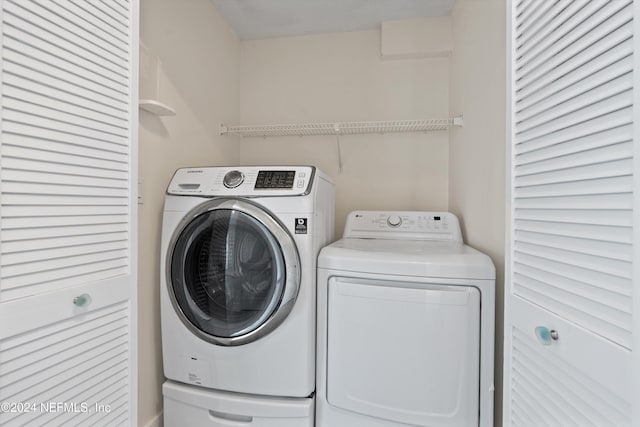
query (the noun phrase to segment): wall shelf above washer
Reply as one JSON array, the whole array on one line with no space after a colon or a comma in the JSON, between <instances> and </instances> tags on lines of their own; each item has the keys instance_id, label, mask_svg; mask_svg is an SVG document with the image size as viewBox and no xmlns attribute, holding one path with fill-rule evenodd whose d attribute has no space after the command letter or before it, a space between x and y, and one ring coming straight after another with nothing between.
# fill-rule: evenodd
<instances>
[{"instance_id":1,"label":"wall shelf above washer","mask_svg":"<svg viewBox=\"0 0 640 427\"><path fill-rule=\"evenodd\" d=\"M230 126L220 125L220 135L230 134L239 135L243 137L261 137L294 136L337 135L370 134L378 133L380 134L406 132L423 132L447 130L453 126L463 126L462 116L453 118L412 120L376 121L354 122L319 123L263 125L240 125Z\"/></svg>"}]
</instances>

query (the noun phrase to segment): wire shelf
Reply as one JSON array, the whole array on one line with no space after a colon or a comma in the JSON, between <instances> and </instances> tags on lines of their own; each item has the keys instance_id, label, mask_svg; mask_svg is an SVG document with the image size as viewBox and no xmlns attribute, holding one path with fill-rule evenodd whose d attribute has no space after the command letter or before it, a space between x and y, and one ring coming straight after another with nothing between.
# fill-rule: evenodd
<instances>
[{"instance_id":1,"label":"wire shelf","mask_svg":"<svg viewBox=\"0 0 640 427\"><path fill-rule=\"evenodd\" d=\"M220 135L233 134L245 137L303 136L324 135L343 135L410 132L424 132L448 130L451 126L462 126L462 117L455 118L411 120L377 121L355 122L321 123L299 124L253 125L221 126Z\"/></svg>"}]
</instances>

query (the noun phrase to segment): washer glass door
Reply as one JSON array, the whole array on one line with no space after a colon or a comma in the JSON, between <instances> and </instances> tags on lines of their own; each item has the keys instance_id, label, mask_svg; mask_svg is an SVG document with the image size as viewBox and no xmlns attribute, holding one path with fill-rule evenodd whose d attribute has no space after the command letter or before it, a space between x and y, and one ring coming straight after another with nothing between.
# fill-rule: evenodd
<instances>
[{"instance_id":1,"label":"washer glass door","mask_svg":"<svg viewBox=\"0 0 640 427\"><path fill-rule=\"evenodd\" d=\"M274 329L291 308L297 294L298 281L297 254L290 235L270 216L250 203L231 200L221 204L214 202L212 208L196 213L176 238L170 258L170 292L175 308L185 324L195 333L208 341L225 345L237 345L252 341ZM292 285L296 290L292 295Z\"/></svg>"}]
</instances>

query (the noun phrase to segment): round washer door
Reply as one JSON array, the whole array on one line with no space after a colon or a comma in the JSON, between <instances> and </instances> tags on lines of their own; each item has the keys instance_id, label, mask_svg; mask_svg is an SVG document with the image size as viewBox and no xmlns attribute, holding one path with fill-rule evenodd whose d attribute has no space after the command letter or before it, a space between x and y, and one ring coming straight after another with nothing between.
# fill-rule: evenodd
<instances>
[{"instance_id":1,"label":"round washer door","mask_svg":"<svg viewBox=\"0 0 640 427\"><path fill-rule=\"evenodd\" d=\"M299 257L293 239L283 225L264 209L249 201L234 199L212 199L190 212L179 225L170 243L167 258L168 291L175 310L185 325L194 333L203 339L215 344L231 346L245 344L256 340L272 331L284 320L291 310L298 293L300 282Z\"/></svg>"}]
</instances>

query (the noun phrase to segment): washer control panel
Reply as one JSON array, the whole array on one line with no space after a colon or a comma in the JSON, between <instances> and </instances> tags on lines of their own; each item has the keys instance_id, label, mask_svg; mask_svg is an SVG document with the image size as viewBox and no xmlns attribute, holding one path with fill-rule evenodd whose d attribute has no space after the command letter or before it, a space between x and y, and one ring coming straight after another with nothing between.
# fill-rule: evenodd
<instances>
[{"instance_id":1,"label":"washer control panel","mask_svg":"<svg viewBox=\"0 0 640 427\"><path fill-rule=\"evenodd\" d=\"M457 217L450 212L392 211L355 211L348 215L343 238L369 238L425 240L458 241L462 242L462 235Z\"/></svg>"},{"instance_id":2,"label":"washer control panel","mask_svg":"<svg viewBox=\"0 0 640 427\"><path fill-rule=\"evenodd\" d=\"M265 166L261 167L223 167L185 168L177 170L166 192L173 195L193 195L206 197L221 196L261 197L268 196L299 196L309 194L315 174L315 168L310 166Z\"/></svg>"}]
</instances>

